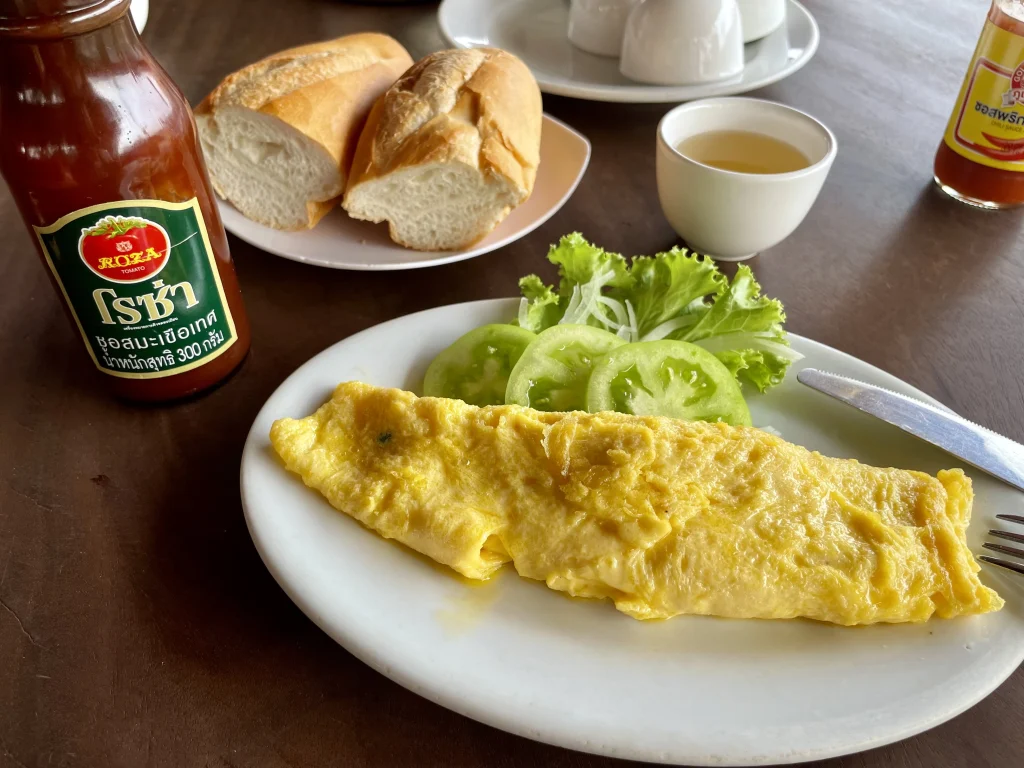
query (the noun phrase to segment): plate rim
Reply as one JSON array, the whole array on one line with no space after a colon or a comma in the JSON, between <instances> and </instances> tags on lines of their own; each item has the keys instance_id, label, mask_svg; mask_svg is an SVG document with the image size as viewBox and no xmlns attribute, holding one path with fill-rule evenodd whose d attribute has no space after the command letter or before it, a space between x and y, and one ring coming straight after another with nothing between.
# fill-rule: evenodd
<instances>
[{"instance_id":1,"label":"plate rim","mask_svg":"<svg viewBox=\"0 0 1024 768\"><path fill-rule=\"evenodd\" d=\"M251 465L256 453L269 442L266 433L256 430L278 394L285 389L319 358L338 346L378 331L382 328L445 309L491 306L497 311L513 312L519 299L508 297L478 300L438 306L407 314L369 327L333 343L311 357L283 380L260 408L247 435L241 458L239 477L240 495L247 528L262 561L277 583L293 603L321 630L348 652L377 672L423 698L473 720L534 741L591 754L663 764L703 766L758 766L785 763L794 764L855 754L898 742L939 726L978 704L1011 676L1024 660L1024 643L1017 649L1016 665L995 676L974 695L961 702L904 726L901 730L875 737L863 738L857 743L803 751L754 755L741 758L670 754L648 751L640 744L621 750L616 744L587 739L574 732L554 726L539 730L527 726L520 718L459 697L455 690L443 690L444 686L431 685L413 665L396 666L383 656L376 654L373 645L365 642L347 626L328 627L328 622L279 569L269 552L269 546L251 512L246 490L247 466ZM791 332L789 336L811 347L837 355L843 361L865 366L871 377L879 377L881 385L945 408L941 402L893 374L834 347Z\"/></svg>"},{"instance_id":2,"label":"plate rim","mask_svg":"<svg viewBox=\"0 0 1024 768\"><path fill-rule=\"evenodd\" d=\"M820 43L820 29L814 15L798 0L787 0L787 26L793 10L799 13L810 26L810 39L801 56L775 72L752 83L714 83L673 86L645 85L640 83L627 85L562 85L543 77L531 69L542 91L548 94L585 100L609 103L678 103L712 97L737 95L767 87L798 72L815 56ZM442 0L437 11L438 27L446 43L456 48L467 48L476 46L460 44L447 23L444 10L463 0Z\"/></svg>"},{"instance_id":3,"label":"plate rim","mask_svg":"<svg viewBox=\"0 0 1024 768\"><path fill-rule=\"evenodd\" d=\"M149 0L132 0L130 7L130 12L133 20L136 25L136 30L140 35L144 30L148 21L150 11L149 4Z\"/></svg>"},{"instance_id":4,"label":"plate rim","mask_svg":"<svg viewBox=\"0 0 1024 768\"><path fill-rule=\"evenodd\" d=\"M259 238L250 235L229 224L223 215L223 209L231 209L240 216L244 216L227 201L217 196L216 202L226 230L236 237L268 254L306 265L335 270L367 272L387 272L420 269L456 263L484 255L509 245L525 237L546 223L565 206L575 193L589 168L593 150L589 138L580 131L548 113L544 112L542 116L544 122L549 122L560 128L581 144L584 150L584 155L576 176L563 196L540 216L533 220L523 230L493 243L447 254L439 257L414 261L377 264L366 262L337 264L299 254L267 249L267 245L259 243ZM412 253L417 253L412 249L405 249Z\"/></svg>"}]
</instances>

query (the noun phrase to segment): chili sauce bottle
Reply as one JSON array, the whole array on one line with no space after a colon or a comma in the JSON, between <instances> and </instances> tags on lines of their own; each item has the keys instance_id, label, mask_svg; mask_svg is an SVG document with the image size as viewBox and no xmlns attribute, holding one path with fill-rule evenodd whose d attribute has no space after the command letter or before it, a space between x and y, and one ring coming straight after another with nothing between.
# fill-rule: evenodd
<instances>
[{"instance_id":1,"label":"chili sauce bottle","mask_svg":"<svg viewBox=\"0 0 1024 768\"><path fill-rule=\"evenodd\" d=\"M250 346L250 331L226 238L198 144L195 123L187 101L142 43L129 13L130 0L18 0L0 7L0 171L8 184L56 290L92 362L116 395L135 400L160 401L183 397L215 385L240 365Z\"/></svg>"},{"instance_id":2,"label":"chili sauce bottle","mask_svg":"<svg viewBox=\"0 0 1024 768\"><path fill-rule=\"evenodd\" d=\"M994 209L1016 206L1024 203L1024 0L993 0L986 21L935 160L933 177L941 189L958 200L979 207Z\"/></svg>"}]
</instances>

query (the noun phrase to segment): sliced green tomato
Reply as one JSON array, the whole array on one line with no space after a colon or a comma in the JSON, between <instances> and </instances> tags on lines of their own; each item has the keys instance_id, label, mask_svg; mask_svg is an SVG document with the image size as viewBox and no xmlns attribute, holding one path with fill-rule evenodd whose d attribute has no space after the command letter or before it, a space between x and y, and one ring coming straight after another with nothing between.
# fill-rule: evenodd
<instances>
[{"instance_id":1,"label":"sliced green tomato","mask_svg":"<svg viewBox=\"0 0 1024 768\"><path fill-rule=\"evenodd\" d=\"M473 405L482 406L503 404L509 375L523 353L537 336L533 332L509 324L491 324L474 329L457 340L434 359L427 370L424 382L424 396L459 399Z\"/></svg>"},{"instance_id":2,"label":"sliced green tomato","mask_svg":"<svg viewBox=\"0 0 1024 768\"><path fill-rule=\"evenodd\" d=\"M679 341L654 341L635 343L613 350L596 362L588 385L586 403L588 412L611 411L640 415L654 415L713 422L720 420L732 425L751 425L750 413L738 383L726 367L711 353L691 343Z\"/></svg>"},{"instance_id":3,"label":"sliced green tomato","mask_svg":"<svg viewBox=\"0 0 1024 768\"><path fill-rule=\"evenodd\" d=\"M607 331L590 326L565 324L554 326L540 333L523 354L510 375L505 397L505 403L525 406L544 411L568 411L585 409L588 380L595 360L607 352L624 344L624 340Z\"/></svg>"}]
</instances>

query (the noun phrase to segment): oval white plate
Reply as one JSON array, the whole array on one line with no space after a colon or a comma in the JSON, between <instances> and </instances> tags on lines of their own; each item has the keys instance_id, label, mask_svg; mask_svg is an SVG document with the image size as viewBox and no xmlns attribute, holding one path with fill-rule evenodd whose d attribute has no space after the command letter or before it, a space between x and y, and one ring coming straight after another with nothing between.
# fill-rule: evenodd
<instances>
[{"instance_id":1,"label":"oval white plate","mask_svg":"<svg viewBox=\"0 0 1024 768\"><path fill-rule=\"evenodd\" d=\"M544 114L538 172L533 191L528 200L516 208L488 236L472 247L463 251L424 252L405 248L390 240L386 223L375 224L350 218L340 206L331 211L313 229L299 232L282 232L249 220L227 202L218 199L220 212L226 229L243 240L263 250L293 260L330 268L369 271L402 270L440 265L464 260L490 252L521 238L541 225L557 212L572 195L583 176L589 163L591 148L587 138L555 118Z\"/></svg>"},{"instance_id":2,"label":"oval white plate","mask_svg":"<svg viewBox=\"0 0 1024 768\"><path fill-rule=\"evenodd\" d=\"M810 60L818 47L819 31L813 16L797 0L788 0L787 23L764 38L746 45L746 67L738 78L720 82L685 86L652 86L631 81L619 73L617 58L596 56L574 48L567 39L568 3L560 0L443 0L438 12L439 27L448 42L457 47L491 46L505 49L519 56L530 67L543 92L598 101L643 103L676 102L742 93L766 86L793 74Z\"/></svg>"},{"instance_id":3,"label":"oval white plate","mask_svg":"<svg viewBox=\"0 0 1024 768\"><path fill-rule=\"evenodd\" d=\"M446 306L387 322L337 343L302 366L273 394L255 420L241 460L241 494L249 529L264 562L285 591L313 621L360 659L407 688L457 712L520 735L574 749L625 758L695 765L759 765L824 758L879 746L935 726L976 703L1004 680L1024 658L1024 591L1009 578L986 571L983 575L1008 601L1004 611L986 616L921 624L845 628L806 621L744 621L689 617L643 624L616 612L609 602L576 602L507 571L487 585L472 587L367 530L326 503L275 460L267 435L274 418L311 414L328 396L337 382L353 379L416 390L432 357L462 333L487 322L503 322L515 316L518 301L505 299ZM789 440L831 455L929 471L956 464L949 456L889 426L800 385L792 372L783 385L750 402L755 424L774 426ZM832 370L928 400L923 393L869 365L816 342L791 335L793 346L807 357L798 364ZM970 538L975 551L997 512L1019 512L1024 496L974 471L977 496Z\"/></svg>"}]
</instances>

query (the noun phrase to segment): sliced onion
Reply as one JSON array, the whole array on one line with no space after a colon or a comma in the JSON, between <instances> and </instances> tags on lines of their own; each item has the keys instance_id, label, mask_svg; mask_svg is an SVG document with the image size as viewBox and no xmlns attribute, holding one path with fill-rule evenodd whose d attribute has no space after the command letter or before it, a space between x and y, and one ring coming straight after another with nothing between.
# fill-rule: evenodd
<instances>
[{"instance_id":1,"label":"sliced onion","mask_svg":"<svg viewBox=\"0 0 1024 768\"><path fill-rule=\"evenodd\" d=\"M654 341L663 339L675 331L692 323L692 318L684 315L664 322L654 328L643 336L642 341Z\"/></svg>"},{"instance_id":2,"label":"sliced onion","mask_svg":"<svg viewBox=\"0 0 1024 768\"><path fill-rule=\"evenodd\" d=\"M568 307L558 324L588 324L589 318L594 318L607 329L618 329L626 319L624 311L620 320L611 320L603 310L601 306L607 306L620 317L616 307L618 303L602 294L603 287L614 278L614 272L609 270L597 274L583 286L578 285L574 286Z\"/></svg>"},{"instance_id":3,"label":"sliced onion","mask_svg":"<svg viewBox=\"0 0 1024 768\"><path fill-rule=\"evenodd\" d=\"M599 304L609 307L614 312L616 319L618 325L625 325L628 321L628 317L627 312L622 302L603 295L598 298Z\"/></svg>"},{"instance_id":4,"label":"sliced onion","mask_svg":"<svg viewBox=\"0 0 1024 768\"><path fill-rule=\"evenodd\" d=\"M631 333L630 337L630 341L637 341L639 335L636 315L633 307L628 298L625 302L629 323Z\"/></svg>"},{"instance_id":5,"label":"sliced onion","mask_svg":"<svg viewBox=\"0 0 1024 768\"><path fill-rule=\"evenodd\" d=\"M581 302L581 292L578 284L573 289L572 293L565 312L559 322L559 324L577 324L576 315L578 314Z\"/></svg>"}]
</instances>

